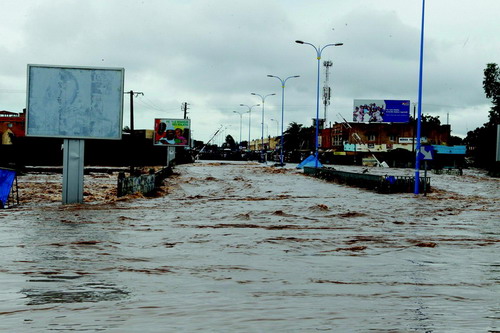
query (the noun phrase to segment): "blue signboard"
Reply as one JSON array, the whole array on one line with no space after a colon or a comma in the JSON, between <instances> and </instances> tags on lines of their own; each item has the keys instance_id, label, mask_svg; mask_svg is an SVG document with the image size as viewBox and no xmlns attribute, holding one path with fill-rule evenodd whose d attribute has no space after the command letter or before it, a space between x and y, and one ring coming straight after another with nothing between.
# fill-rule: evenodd
<instances>
[{"instance_id":1,"label":"blue signboard","mask_svg":"<svg viewBox=\"0 0 500 333\"><path fill-rule=\"evenodd\" d=\"M465 155L466 153L466 146L452 146L436 145L432 145L432 146L434 150L437 154L458 155Z\"/></svg>"},{"instance_id":2,"label":"blue signboard","mask_svg":"<svg viewBox=\"0 0 500 333\"><path fill-rule=\"evenodd\" d=\"M429 145L425 145L427 146L422 146L420 147L420 151L418 152L418 156L419 160L425 160L423 161L429 160L433 160L434 154L434 150L433 146Z\"/></svg>"},{"instance_id":3,"label":"blue signboard","mask_svg":"<svg viewBox=\"0 0 500 333\"><path fill-rule=\"evenodd\" d=\"M393 122L404 123L409 122L410 112L410 100L381 100L359 99L354 100L353 119L354 122Z\"/></svg>"}]
</instances>

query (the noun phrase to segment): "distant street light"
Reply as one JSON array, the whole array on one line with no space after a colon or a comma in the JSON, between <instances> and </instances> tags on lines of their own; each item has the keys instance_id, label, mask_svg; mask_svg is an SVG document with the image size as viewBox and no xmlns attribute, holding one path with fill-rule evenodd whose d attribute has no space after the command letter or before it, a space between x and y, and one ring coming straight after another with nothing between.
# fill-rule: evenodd
<instances>
[{"instance_id":1,"label":"distant street light","mask_svg":"<svg viewBox=\"0 0 500 333\"><path fill-rule=\"evenodd\" d=\"M340 46L344 44L342 43L328 44L321 48L319 46L317 47L310 43L298 40L294 41L299 44L306 44L312 46L316 50L317 56L317 103L316 112L315 135L315 167L318 168L318 153L319 121L319 101L320 81L320 61L322 52L326 47L333 46Z\"/></svg>"},{"instance_id":2,"label":"distant street light","mask_svg":"<svg viewBox=\"0 0 500 333\"><path fill-rule=\"evenodd\" d=\"M250 144L251 122L251 112L252 108L256 106L260 106L260 104L258 104L250 106L244 104L240 104L240 106L244 106L248 108L249 118L249 131L248 142L247 146L250 151Z\"/></svg>"},{"instance_id":3,"label":"distant street light","mask_svg":"<svg viewBox=\"0 0 500 333\"><path fill-rule=\"evenodd\" d=\"M280 135L279 134L279 120L274 119L270 119L271 121L276 122L277 126L277 129L276 136Z\"/></svg>"},{"instance_id":4,"label":"distant street light","mask_svg":"<svg viewBox=\"0 0 500 333\"><path fill-rule=\"evenodd\" d=\"M262 153L265 154L264 142L264 112L265 99L270 96L277 95L274 93L263 96L259 94L255 93L251 93L251 95L259 96L261 98L262 104L262 115L261 126L262 130L261 137L262 149ZM265 163L265 155L263 157Z\"/></svg>"},{"instance_id":5,"label":"distant street light","mask_svg":"<svg viewBox=\"0 0 500 333\"><path fill-rule=\"evenodd\" d=\"M284 114L284 99L285 93L284 95L285 89L285 84L288 79L292 78L296 78L300 77L299 75L291 76L290 76L285 79L284 80L277 76L272 75L268 75L266 76L276 78L281 81L282 87L282 103L281 124L281 128L280 149L280 166L284 167L283 158L283 148L284 141L283 134Z\"/></svg>"},{"instance_id":6,"label":"distant street light","mask_svg":"<svg viewBox=\"0 0 500 333\"><path fill-rule=\"evenodd\" d=\"M249 113L249 111L244 112L242 111L234 111L232 112L236 113L240 115L240 132L239 141L239 145L241 145L242 126L242 115L246 113Z\"/></svg>"}]
</instances>

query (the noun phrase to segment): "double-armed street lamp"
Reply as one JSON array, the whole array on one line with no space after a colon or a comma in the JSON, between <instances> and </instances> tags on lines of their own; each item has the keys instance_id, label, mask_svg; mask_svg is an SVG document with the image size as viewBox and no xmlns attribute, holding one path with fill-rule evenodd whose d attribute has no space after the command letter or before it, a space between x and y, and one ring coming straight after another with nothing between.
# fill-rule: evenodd
<instances>
[{"instance_id":1,"label":"double-armed street lamp","mask_svg":"<svg viewBox=\"0 0 500 333\"><path fill-rule=\"evenodd\" d=\"M265 154L264 141L264 112L265 99L270 96L277 95L274 93L263 96L259 94L255 93L251 93L251 95L259 96L261 98L262 104L262 115L261 126L262 132L261 137L262 149L262 153ZM265 163L265 158L263 155L264 161Z\"/></svg>"},{"instance_id":2,"label":"double-armed street lamp","mask_svg":"<svg viewBox=\"0 0 500 333\"><path fill-rule=\"evenodd\" d=\"M236 113L240 115L240 129L239 144L241 147L241 143L242 127L242 118L243 114L248 113L250 112L248 111L245 112L241 111L234 111L232 112Z\"/></svg>"},{"instance_id":3,"label":"double-armed street lamp","mask_svg":"<svg viewBox=\"0 0 500 333\"><path fill-rule=\"evenodd\" d=\"M318 46L318 47L310 43L298 40L294 41L299 44L306 44L311 46L315 49L317 56L317 103L316 112L315 135L315 167L318 168L318 151L319 143L318 145L319 129L319 102L320 80L320 61L322 52L326 47L333 46L340 46L344 44L342 43L328 44L322 47Z\"/></svg>"},{"instance_id":4,"label":"double-armed street lamp","mask_svg":"<svg viewBox=\"0 0 500 333\"><path fill-rule=\"evenodd\" d=\"M260 106L260 104L253 105L251 106L243 104L240 104L240 106L244 106L248 108L249 118L249 130L248 141L247 148L250 149L250 143L251 125L251 112L252 108L256 106Z\"/></svg>"},{"instance_id":5,"label":"double-armed street lamp","mask_svg":"<svg viewBox=\"0 0 500 333\"><path fill-rule=\"evenodd\" d=\"M283 134L284 114L284 96L285 84L288 79L292 78L296 78L300 77L299 75L291 76L290 76L285 79L284 80L277 76L273 75L266 75L269 77L276 78L281 82L282 86L282 102L281 123L281 128L280 149L280 166L284 167L283 156L283 148L284 141Z\"/></svg>"}]
</instances>

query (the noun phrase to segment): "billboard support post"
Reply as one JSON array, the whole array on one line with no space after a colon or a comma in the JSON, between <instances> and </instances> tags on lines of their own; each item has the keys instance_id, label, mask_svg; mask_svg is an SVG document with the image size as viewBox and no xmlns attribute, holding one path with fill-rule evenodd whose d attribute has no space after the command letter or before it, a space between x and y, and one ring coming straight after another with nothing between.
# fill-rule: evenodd
<instances>
[{"instance_id":1,"label":"billboard support post","mask_svg":"<svg viewBox=\"0 0 500 333\"><path fill-rule=\"evenodd\" d=\"M78 139L64 139L63 154L63 186L62 190L63 204L83 203L84 164L84 140Z\"/></svg>"}]
</instances>

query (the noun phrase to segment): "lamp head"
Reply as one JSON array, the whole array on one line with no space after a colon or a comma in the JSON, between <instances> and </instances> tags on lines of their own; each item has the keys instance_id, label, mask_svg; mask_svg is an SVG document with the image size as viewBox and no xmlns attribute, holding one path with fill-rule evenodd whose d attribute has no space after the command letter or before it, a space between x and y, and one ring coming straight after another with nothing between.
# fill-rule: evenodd
<instances>
[{"instance_id":1,"label":"lamp head","mask_svg":"<svg viewBox=\"0 0 500 333\"><path fill-rule=\"evenodd\" d=\"M296 40L295 42L299 44L304 44L304 42L300 40Z\"/></svg>"},{"instance_id":2,"label":"lamp head","mask_svg":"<svg viewBox=\"0 0 500 333\"><path fill-rule=\"evenodd\" d=\"M342 43L338 43L334 44L334 46L341 46L344 44Z\"/></svg>"}]
</instances>

